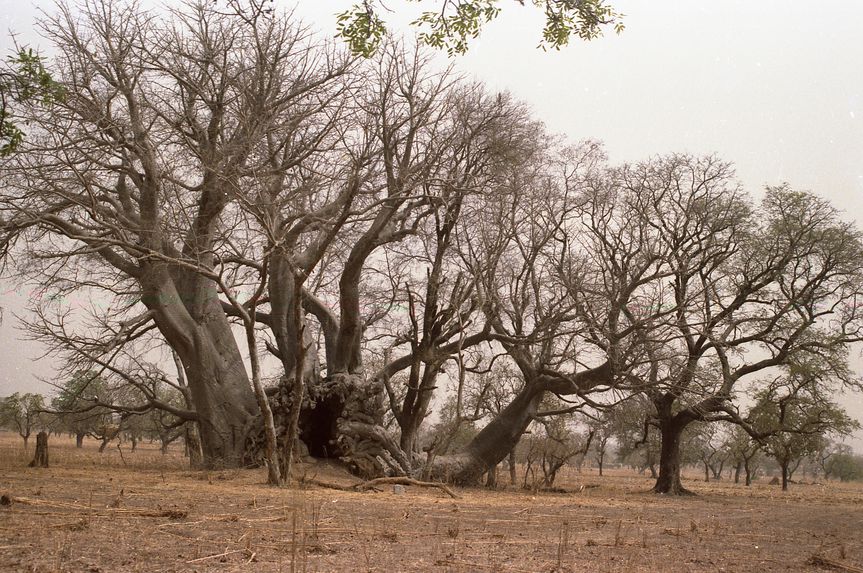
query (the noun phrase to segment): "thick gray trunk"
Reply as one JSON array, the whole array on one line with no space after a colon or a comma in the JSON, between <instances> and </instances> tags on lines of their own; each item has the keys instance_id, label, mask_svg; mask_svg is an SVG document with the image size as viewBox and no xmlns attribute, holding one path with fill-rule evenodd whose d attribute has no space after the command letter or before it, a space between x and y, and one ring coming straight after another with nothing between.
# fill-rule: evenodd
<instances>
[{"instance_id":1,"label":"thick gray trunk","mask_svg":"<svg viewBox=\"0 0 863 573\"><path fill-rule=\"evenodd\" d=\"M210 468L229 467L239 467L243 458L245 442L250 423L257 415L257 406L248 379L246 371L233 336L230 332L214 333L199 327L195 333L193 351L189 356L182 356L191 395L198 417L198 422L205 466Z\"/></svg>"},{"instance_id":2,"label":"thick gray trunk","mask_svg":"<svg viewBox=\"0 0 863 573\"><path fill-rule=\"evenodd\" d=\"M219 300L219 294L214 283L190 271L172 270L166 265L158 263L147 268L142 283L144 294L142 301L154 314L156 324L169 345L178 355L184 370L192 403L198 416L198 423L205 468L238 467L242 464L246 435L258 409L236 338Z\"/></svg>"},{"instance_id":3,"label":"thick gray trunk","mask_svg":"<svg viewBox=\"0 0 863 573\"><path fill-rule=\"evenodd\" d=\"M461 453L436 458L428 473L431 478L461 484L476 484L484 473L507 457L517 444L536 413L543 392L529 387L519 392L511 402L484 428L474 438Z\"/></svg>"}]
</instances>

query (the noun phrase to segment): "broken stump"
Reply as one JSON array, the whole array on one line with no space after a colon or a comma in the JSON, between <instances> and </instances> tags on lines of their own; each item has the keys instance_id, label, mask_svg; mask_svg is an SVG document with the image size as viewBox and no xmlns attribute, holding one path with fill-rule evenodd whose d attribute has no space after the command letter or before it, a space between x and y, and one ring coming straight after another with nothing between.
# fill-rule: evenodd
<instances>
[{"instance_id":1,"label":"broken stump","mask_svg":"<svg viewBox=\"0 0 863 573\"><path fill-rule=\"evenodd\" d=\"M44 431L40 431L37 435L35 455L34 458L29 465L29 467L49 467L48 450L48 434Z\"/></svg>"}]
</instances>

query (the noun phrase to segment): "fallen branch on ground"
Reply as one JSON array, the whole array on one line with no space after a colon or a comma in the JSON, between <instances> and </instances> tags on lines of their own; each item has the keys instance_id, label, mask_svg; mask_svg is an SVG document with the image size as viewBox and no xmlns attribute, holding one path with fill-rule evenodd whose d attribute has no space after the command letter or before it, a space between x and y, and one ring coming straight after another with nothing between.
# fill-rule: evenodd
<instances>
[{"instance_id":1,"label":"fallen branch on ground","mask_svg":"<svg viewBox=\"0 0 863 573\"><path fill-rule=\"evenodd\" d=\"M399 485L436 488L446 493L451 497L457 499L461 497L454 492L449 487L444 484L436 482L427 482L416 480L412 478L400 476L401 477L383 477L370 480L352 486L354 490L360 491L372 488L379 485Z\"/></svg>"},{"instance_id":2,"label":"fallen branch on ground","mask_svg":"<svg viewBox=\"0 0 863 573\"><path fill-rule=\"evenodd\" d=\"M449 487L444 484L436 482L426 482L403 476L397 477L385 477L377 478L349 486L320 481L316 479L303 476L298 480L300 484L308 484L334 490L350 492L362 491L374 488L381 485L400 485L433 488L439 489L453 498L460 499L459 495L452 491Z\"/></svg>"},{"instance_id":3,"label":"fallen branch on ground","mask_svg":"<svg viewBox=\"0 0 863 573\"><path fill-rule=\"evenodd\" d=\"M226 551L222 553L210 555L192 560L186 561L187 564L196 563L211 559L227 557L229 555L240 553L244 553L248 556L250 556L250 560L256 555L248 549L241 549L239 550L234 550Z\"/></svg>"},{"instance_id":4,"label":"fallen branch on ground","mask_svg":"<svg viewBox=\"0 0 863 573\"><path fill-rule=\"evenodd\" d=\"M863 569L858 567L846 564L840 562L815 553L808 561L809 565L819 566L831 568L852 573L863 573Z\"/></svg>"},{"instance_id":5,"label":"fallen branch on ground","mask_svg":"<svg viewBox=\"0 0 863 573\"><path fill-rule=\"evenodd\" d=\"M298 481L300 485L306 485L306 484L318 486L323 488L349 492L352 491L356 491L353 487L349 486L344 486L337 484L326 482L312 478L304 477L299 478Z\"/></svg>"}]
</instances>

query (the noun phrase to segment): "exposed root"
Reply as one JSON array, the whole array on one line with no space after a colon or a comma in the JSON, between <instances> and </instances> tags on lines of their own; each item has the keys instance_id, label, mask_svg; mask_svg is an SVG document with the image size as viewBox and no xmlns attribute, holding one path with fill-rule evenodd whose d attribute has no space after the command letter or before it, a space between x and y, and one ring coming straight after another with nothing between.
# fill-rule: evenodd
<instances>
[{"instance_id":1,"label":"exposed root","mask_svg":"<svg viewBox=\"0 0 863 573\"><path fill-rule=\"evenodd\" d=\"M654 493L659 495L680 496L695 496L695 493L681 486L677 486L679 487L672 488L668 491L662 491L656 487L652 488L650 491Z\"/></svg>"}]
</instances>

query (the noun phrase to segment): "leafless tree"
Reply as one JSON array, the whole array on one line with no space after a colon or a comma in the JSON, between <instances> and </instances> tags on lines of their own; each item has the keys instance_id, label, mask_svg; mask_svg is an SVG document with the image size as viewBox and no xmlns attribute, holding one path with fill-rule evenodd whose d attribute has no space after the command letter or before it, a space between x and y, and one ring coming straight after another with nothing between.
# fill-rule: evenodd
<instances>
[{"instance_id":1,"label":"leafless tree","mask_svg":"<svg viewBox=\"0 0 863 573\"><path fill-rule=\"evenodd\" d=\"M807 356L822 359L845 383L853 384L844 362L846 345L860 339L861 317L857 303L861 288L860 235L822 199L784 187L768 189L760 208L750 206L732 179L731 167L714 159L672 156L618 170L599 187L585 210L594 237L590 251L597 253L599 281L613 296L590 299L580 309L601 341L619 355L623 347L630 363L622 365L629 389L643 393L652 401L663 441L656 492L680 494L680 437L691 422L723 420L744 423L732 400L756 374Z\"/></svg>"},{"instance_id":2,"label":"leafless tree","mask_svg":"<svg viewBox=\"0 0 863 573\"><path fill-rule=\"evenodd\" d=\"M238 193L268 169L267 156L259 151L264 141L297 142L307 119L294 111L318 103L321 90L346 69L345 59L315 48L309 34L285 17L270 17L259 2L233 2L217 9L207 4L187 4L164 19L134 7L93 1L81 3L75 14L67 6L41 24L43 33L57 48L57 81L67 88L68 97L50 107L28 109L32 138L3 165L3 254L22 257L21 274L38 278L48 288L70 291L86 284L116 302L110 311L116 324L125 319L133 326L116 329L127 339L152 323L181 359L198 416L206 462L211 465L240 463L249 420L258 410L241 354L219 297L234 289L225 261L232 254L231 235L225 232Z\"/></svg>"}]
</instances>

